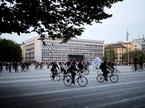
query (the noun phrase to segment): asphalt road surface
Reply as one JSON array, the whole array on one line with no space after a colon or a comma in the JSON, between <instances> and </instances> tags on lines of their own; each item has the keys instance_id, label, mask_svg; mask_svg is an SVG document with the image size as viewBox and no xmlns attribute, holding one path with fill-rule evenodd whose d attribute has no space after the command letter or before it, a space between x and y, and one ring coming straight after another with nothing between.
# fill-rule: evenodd
<instances>
[{"instance_id":1,"label":"asphalt road surface","mask_svg":"<svg viewBox=\"0 0 145 108\"><path fill-rule=\"evenodd\" d=\"M57 81L51 80L49 76L50 72L50 71L46 69L40 70L32 70L28 72L21 72L17 73L11 72L13 73L4 72L0 74L0 108L145 108L145 71L139 72L132 72L128 71L129 69L123 66L119 68L120 72L117 73L119 77L119 81L116 83L112 83L108 81L102 83L98 83L96 80L97 71L93 71L91 70L89 75L86 76L88 80L88 85L85 87L80 87L76 84L68 87L64 85L62 79L61 81Z\"/></svg>"}]
</instances>

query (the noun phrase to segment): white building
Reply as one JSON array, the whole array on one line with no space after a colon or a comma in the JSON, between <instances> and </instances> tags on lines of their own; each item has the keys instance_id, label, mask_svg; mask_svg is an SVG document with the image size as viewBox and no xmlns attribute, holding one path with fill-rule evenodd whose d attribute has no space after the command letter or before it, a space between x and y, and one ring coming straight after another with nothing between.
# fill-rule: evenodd
<instances>
[{"instance_id":1,"label":"white building","mask_svg":"<svg viewBox=\"0 0 145 108\"><path fill-rule=\"evenodd\" d=\"M145 51L145 38L144 37L142 38L134 39L133 42L137 47L137 49Z\"/></svg>"},{"instance_id":2,"label":"white building","mask_svg":"<svg viewBox=\"0 0 145 108\"><path fill-rule=\"evenodd\" d=\"M84 58L87 62L88 60L92 60L97 57L98 57L102 58L103 54L104 45L104 41L92 40L78 39L74 39L70 40L66 43L61 43L61 40L56 40L46 39L44 40L45 44L45 46L40 39L39 41L37 36L36 38L32 38L26 41L24 45L23 43L23 51L25 54L23 56L24 60L30 62L34 61L41 62L50 62L54 61L59 62L64 62L69 61L67 60L72 58L70 57L79 57Z\"/></svg>"}]
</instances>

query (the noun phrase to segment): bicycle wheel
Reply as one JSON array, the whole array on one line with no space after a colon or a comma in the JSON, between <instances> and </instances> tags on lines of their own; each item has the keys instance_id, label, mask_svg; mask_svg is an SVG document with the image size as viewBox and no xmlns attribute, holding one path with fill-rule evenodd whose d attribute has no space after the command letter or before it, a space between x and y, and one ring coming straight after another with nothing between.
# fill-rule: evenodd
<instances>
[{"instance_id":1,"label":"bicycle wheel","mask_svg":"<svg viewBox=\"0 0 145 108\"><path fill-rule=\"evenodd\" d=\"M139 72L143 71L143 68L139 66L138 69Z\"/></svg>"},{"instance_id":2,"label":"bicycle wheel","mask_svg":"<svg viewBox=\"0 0 145 108\"><path fill-rule=\"evenodd\" d=\"M88 81L86 77L82 76L81 76L77 78L77 82L80 87L85 87L88 83Z\"/></svg>"},{"instance_id":3,"label":"bicycle wheel","mask_svg":"<svg viewBox=\"0 0 145 108\"><path fill-rule=\"evenodd\" d=\"M134 72L135 70L135 68L133 67L131 67L131 71Z\"/></svg>"},{"instance_id":4,"label":"bicycle wheel","mask_svg":"<svg viewBox=\"0 0 145 108\"><path fill-rule=\"evenodd\" d=\"M85 75L88 75L89 74L89 70L87 69L83 71L84 76Z\"/></svg>"},{"instance_id":5,"label":"bicycle wheel","mask_svg":"<svg viewBox=\"0 0 145 108\"><path fill-rule=\"evenodd\" d=\"M110 81L113 83L117 83L119 79L118 75L114 74L113 73L110 77Z\"/></svg>"},{"instance_id":6,"label":"bicycle wheel","mask_svg":"<svg viewBox=\"0 0 145 108\"><path fill-rule=\"evenodd\" d=\"M65 85L66 86L70 86L72 84L72 80L71 76L68 75L63 78L63 82Z\"/></svg>"},{"instance_id":7,"label":"bicycle wheel","mask_svg":"<svg viewBox=\"0 0 145 108\"><path fill-rule=\"evenodd\" d=\"M98 77L97 75L96 79L99 83L103 83L104 82L104 78L103 74L98 74Z\"/></svg>"}]
</instances>

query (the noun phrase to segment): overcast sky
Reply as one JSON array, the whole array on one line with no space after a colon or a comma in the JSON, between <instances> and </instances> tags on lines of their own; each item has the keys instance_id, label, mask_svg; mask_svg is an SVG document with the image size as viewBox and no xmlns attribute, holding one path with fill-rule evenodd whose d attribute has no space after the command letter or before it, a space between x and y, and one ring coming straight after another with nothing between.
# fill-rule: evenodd
<instances>
[{"instance_id":1,"label":"overcast sky","mask_svg":"<svg viewBox=\"0 0 145 108\"><path fill-rule=\"evenodd\" d=\"M128 29L129 36L129 40L136 39L134 38L139 38L143 37L144 34L145 36L145 0L124 0L123 2L119 2L113 5L113 7L109 10L107 10L108 12L113 14L113 16L111 18L104 20L102 24L93 24L93 26L86 26L86 29L82 36L84 36L81 38L94 39L100 39L105 41L105 43L108 43L120 41L126 41L126 34Z\"/></svg>"},{"instance_id":2,"label":"overcast sky","mask_svg":"<svg viewBox=\"0 0 145 108\"><path fill-rule=\"evenodd\" d=\"M98 24L92 23L94 24L90 26L90 25L85 26L86 29L80 38L87 39L100 40L104 40L106 44L107 43L110 43L120 41L126 41L126 34L128 30L129 36L129 40L130 40L143 37L143 34L145 37L145 0L124 0L123 2L119 2L115 4L114 4L112 8L108 10L105 10L109 13L114 15L112 17L105 20L100 24L96 23ZM9 38L16 41L16 42L20 43L31 37L36 36L36 34L32 34L22 35L18 37L14 34L9 37Z\"/></svg>"}]
</instances>

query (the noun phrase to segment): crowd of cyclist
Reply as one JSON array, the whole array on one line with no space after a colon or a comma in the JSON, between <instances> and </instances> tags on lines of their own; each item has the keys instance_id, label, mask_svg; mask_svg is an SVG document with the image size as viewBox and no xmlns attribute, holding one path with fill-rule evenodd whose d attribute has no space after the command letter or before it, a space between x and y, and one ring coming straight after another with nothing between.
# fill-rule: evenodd
<instances>
[{"instance_id":1,"label":"crowd of cyclist","mask_svg":"<svg viewBox=\"0 0 145 108\"><path fill-rule=\"evenodd\" d=\"M75 81L74 80L76 75L76 71L77 72L83 73L83 69L87 69L89 65L89 63L87 62L81 62L83 61L78 62L74 61L70 61L70 62L63 63L61 62L57 64L56 62L52 62L51 66L52 64L51 68L52 76L53 79L55 79L55 77L59 69L62 73L63 71L64 76L65 75L69 73L71 74L72 78L72 83L74 84Z\"/></svg>"},{"instance_id":2,"label":"crowd of cyclist","mask_svg":"<svg viewBox=\"0 0 145 108\"><path fill-rule=\"evenodd\" d=\"M110 61L107 62L106 60L101 63L99 68L100 68L103 73L104 78L107 82L108 81L107 77L109 72L112 72L113 74L116 64L114 62Z\"/></svg>"},{"instance_id":3,"label":"crowd of cyclist","mask_svg":"<svg viewBox=\"0 0 145 108\"><path fill-rule=\"evenodd\" d=\"M82 61L77 62L75 61L70 61L65 63L61 62L57 63L55 62L50 63L46 63L47 67L47 69L51 67L51 71L53 74L53 79L55 76L55 71L59 69L60 70L65 74L70 73L72 74L73 80L76 74L76 71L82 72L84 68L88 68L88 67L90 63ZM0 72L5 71L3 70L10 72L14 71L15 72L25 72L29 70L32 63L26 62L20 62L22 63L14 62L0 62ZM114 70L114 68L115 64L113 62L109 61L110 62L104 61L103 63L102 61L103 69L102 66L100 68L103 73L108 73L107 68L107 66L111 67L113 72ZM143 63L142 59L138 59L137 57L134 58L134 62L133 67L136 72L138 69L139 68L143 70ZM44 65L45 64L41 62L39 63L40 62L36 62L34 63L33 63L35 67L33 68L38 69L42 69ZM108 74L104 74L105 77Z\"/></svg>"}]
</instances>

